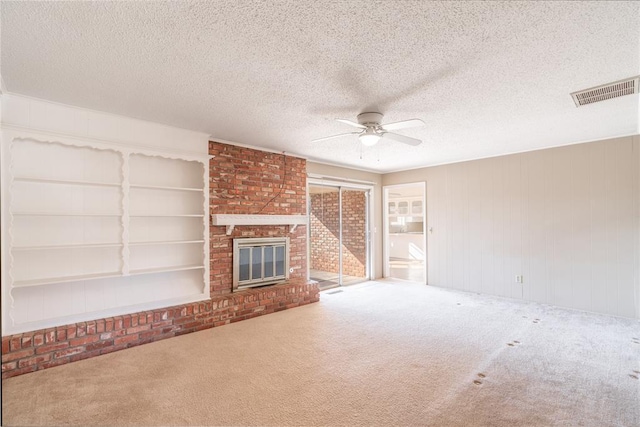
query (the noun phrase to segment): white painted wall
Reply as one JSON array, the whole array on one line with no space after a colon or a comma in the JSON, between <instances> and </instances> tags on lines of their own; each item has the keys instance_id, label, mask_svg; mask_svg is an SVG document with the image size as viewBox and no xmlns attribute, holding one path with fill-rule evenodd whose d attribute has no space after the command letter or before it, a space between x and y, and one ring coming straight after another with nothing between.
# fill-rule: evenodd
<instances>
[{"instance_id":1,"label":"white painted wall","mask_svg":"<svg viewBox=\"0 0 640 427\"><path fill-rule=\"evenodd\" d=\"M127 117L80 108L13 94L5 93L1 95L2 129L17 129L57 136L63 136L97 140L115 144L149 148L181 153L208 154L208 134L168 126Z\"/></svg>"},{"instance_id":2,"label":"white painted wall","mask_svg":"<svg viewBox=\"0 0 640 427\"><path fill-rule=\"evenodd\" d=\"M522 299L600 313L640 318L640 135L609 140L383 175L383 185L427 181L427 227L433 227L433 233L428 235L428 283L437 286ZM515 283L515 275L524 275L524 284Z\"/></svg>"}]
</instances>

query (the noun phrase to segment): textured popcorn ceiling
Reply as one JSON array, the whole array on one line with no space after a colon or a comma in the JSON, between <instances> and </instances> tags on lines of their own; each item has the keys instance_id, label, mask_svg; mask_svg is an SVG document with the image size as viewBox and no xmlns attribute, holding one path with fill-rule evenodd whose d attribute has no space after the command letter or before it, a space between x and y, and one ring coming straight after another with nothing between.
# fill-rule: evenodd
<instances>
[{"instance_id":1,"label":"textured popcorn ceiling","mask_svg":"<svg viewBox=\"0 0 640 427\"><path fill-rule=\"evenodd\" d=\"M229 1L201 2L2 2L2 74L7 91L210 133L215 138L299 154L317 160L380 171L388 171L489 156L636 133L638 128L638 95L628 96L576 109L568 93L640 74L640 2L531 2L513 3L394 1ZM359 112L374 110L384 113L386 122L420 117L428 125L401 133L424 140L422 146L412 147L384 140L373 148L361 147L355 136L311 144L312 139L352 130L348 126L335 122L334 118L354 119Z\"/></svg>"}]
</instances>

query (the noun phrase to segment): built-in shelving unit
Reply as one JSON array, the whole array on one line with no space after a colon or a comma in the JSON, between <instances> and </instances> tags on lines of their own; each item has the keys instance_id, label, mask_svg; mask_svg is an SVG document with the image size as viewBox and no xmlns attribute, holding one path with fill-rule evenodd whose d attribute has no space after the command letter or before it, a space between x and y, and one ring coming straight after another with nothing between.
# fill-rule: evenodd
<instances>
[{"instance_id":1,"label":"built-in shelving unit","mask_svg":"<svg viewBox=\"0 0 640 427\"><path fill-rule=\"evenodd\" d=\"M131 176L130 191L130 218L135 219L130 226L130 233L136 237L130 245L130 274L138 274L188 270L204 268L203 251L204 240L202 236L206 209L202 206L205 197L202 165L195 167L189 162L135 154L130 157ZM181 236L169 237L167 229L182 232ZM162 218L161 222L148 221Z\"/></svg>"},{"instance_id":2,"label":"built-in shelving unit","mask_svg":"<svg viewBox=\"0 0 640 427\"><path fill-rule=\"evenodd\" d=\"M67 283L122 275L123 229L123 196L122 175L123 155L115 151L74 147L31 140L13 142L11 153L12 179L10 188L11 236L11 257L10 276L12 280L11 288L35 288L60 283ZM40 290L34 290L31 295L41 294ZM26 301L14 301L14 306Z\"/></svg>"},{"instance_id":3,"label":"built-in shelving unit","mask_svg":"<svg viewBox=\"0 0 640 427\"><path fill-rule=\"evenodd\" d=\"M49 304L66 304L65 321L70 313L86 319L100 317L100 313L114 313L134 307L152 308L155 301L191 301L208 297L208 158L135 152L117 147L106 148L89 143L39 141L33 138L15 138L10 147L8 201L10 252L8 295L11 300L9 316L14 329L26 324L34 326L30 329L55 325L60 308L50 308Z\"/></svg>"}]
</instances>

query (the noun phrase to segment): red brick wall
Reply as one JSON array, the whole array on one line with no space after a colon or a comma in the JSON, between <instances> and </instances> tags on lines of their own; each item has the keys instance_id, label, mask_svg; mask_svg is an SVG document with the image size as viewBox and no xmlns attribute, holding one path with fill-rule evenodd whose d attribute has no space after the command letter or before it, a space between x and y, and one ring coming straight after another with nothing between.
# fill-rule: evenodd
<instances>
[{"instance_id":1,"label":"red brick wall","mask_svg":"<svg viewBox=\"0 0 640 427\"><path fill-rule=\"evenodd\" d=\"M302 215L306 213L306 161L303 159L213 142L209 143L209 154L214 156L210 161L210 199L211 213L230 214L253 214ZM222 295L232 292L232 264L233 238L242 237L290 237L290 268L294 269L289 278L290 282L307 283L307 226L298 226L294 233L289 233L289 226L261 226L257 227L237 226L230 237L226 235L226 227L210 226L211 260L211 295Z\"/></svg>"},{"instance_id":2,"label":"red brick wall","mask_svg":"<svg viewBox=\"0 0 640 427\"><path fill-rule=\"evenodd\" d=\"M319 270L338 274L339 264L339 192L322 193L310 194L310 238L311 242L310 247L310 268L313 270Z\"/></svg>"},{"instance_id":3,"label":"red brick wall","mask_svg":"<svg viewBox=\"0 0 640 427\"><path fill-rule=\"evenodd\" d=\"M311 200L310 225L311 229L310 262L311 269L337 273L339 268L339 192L310 194ZM366 273L366 220L365 216L366 200L364 192L358 191L343 190L342 195L343 223L343 274L360 277L365 277Z\"/></svg>"},{"instance_id":4,"label":"red brick wall","mask_svg":"<svg viewBox=\"0 0 640 427\"><path fill-rule=\"evenodd\" d=\"M286 226L247 227L237 226L231 237L226 235L226 228L210 226L211 260L211 300L80 323L2 337L2 379L71 362L187 333L193 332L318 301L319 297L317 284L306 284L307 240L306 227L300 225L292 235ZM306 192L306 163L303 159L211 142L209 148L212 158L210 162L210 197L211 213L257 214L305 214ZM258 237L263 236L290 236L290 267L295 268L287 283L261 288L246 289L232 294L232 242L234 237Z\"/></svg>"},{"instance_id":5,"label":"red brick wall","mask_svg":"<svg viewBox=\"0 0 640 427\"><path fill-rule=\"evenodd\" d=\"M365 277L366 273L366 203L365 192L359 191L343 190L342 194L343 220L343 254L343 266L344 274L360 277Z\"/></svg>"}]
</instances>

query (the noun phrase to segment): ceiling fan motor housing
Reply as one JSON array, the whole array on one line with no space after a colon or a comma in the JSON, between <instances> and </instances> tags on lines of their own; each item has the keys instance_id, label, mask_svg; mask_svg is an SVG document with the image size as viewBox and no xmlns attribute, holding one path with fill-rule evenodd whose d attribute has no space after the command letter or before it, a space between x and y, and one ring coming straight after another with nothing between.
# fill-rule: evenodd
<instances>
[{"instance_id":1,"label":"ceiling fan motor housing","mask_svg":"<svg viewBox=\"0 0 640 427\"><path fill-rule=\"evenodd\" d=\"M357 118L359 124L366 126L372 126L379 127L381 122L383 118L383 114L375 112L366 112L358 115Z\"/></svg>"}]
</instances>

